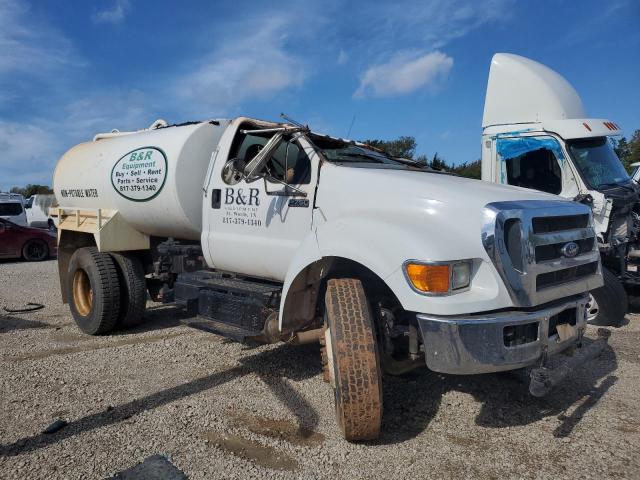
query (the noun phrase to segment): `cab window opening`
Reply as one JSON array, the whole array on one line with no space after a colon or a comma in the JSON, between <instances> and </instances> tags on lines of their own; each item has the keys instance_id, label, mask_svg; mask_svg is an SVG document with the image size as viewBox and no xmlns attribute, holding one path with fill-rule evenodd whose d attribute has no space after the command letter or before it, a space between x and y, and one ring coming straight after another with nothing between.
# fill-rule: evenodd
<instances>
[{"instance_id":1,"label":"cab window opening","mask_svg":"<svg viewBox=\"0 0 640 480\"><path fill-rule=\"evenodd\" d=\"M506 160L506 171L508 184L541 191L554 194L558 194L562 191L561 170L559 164L555 155L550 149L542 148L524 153L516 157L510 158Z\"/></svg>"},{"instance_id":2,"label":"cab window opening","mask_svg":"<svg viewBox=\"0 0 640 480\"><path fill-rule=\"evenodd\" d=\"M278 147L266 164L266 169L272 177L291 185L300 185L309 184L311 180L311 163L309 157L297 141L288 135L285 139ZM266 134L262 135L258 134L249 133L240 136L236 141L230 158L239 158L245 165L251 161L262 149L272 136L271 134Z\"/></svg>"}]
</instances>

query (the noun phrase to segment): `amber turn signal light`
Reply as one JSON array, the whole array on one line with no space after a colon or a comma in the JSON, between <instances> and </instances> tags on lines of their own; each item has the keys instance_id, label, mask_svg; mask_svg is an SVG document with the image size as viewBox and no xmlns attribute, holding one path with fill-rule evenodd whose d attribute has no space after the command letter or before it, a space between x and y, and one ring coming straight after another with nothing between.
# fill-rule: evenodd
<instances>
[{"instance_id":1,"label":"amber turn signal light","mask_svg":"<svg viewBox=\"0 0 640 480\"><path fill-rule=\"evenodd\" d=\"M415 289L421 292L428 293L448 293L450 289L450 265L446 264L442 265L430 265L414 263L408 263L405 268L407 276L410 282Z\"/></svg>"}]
</instances>

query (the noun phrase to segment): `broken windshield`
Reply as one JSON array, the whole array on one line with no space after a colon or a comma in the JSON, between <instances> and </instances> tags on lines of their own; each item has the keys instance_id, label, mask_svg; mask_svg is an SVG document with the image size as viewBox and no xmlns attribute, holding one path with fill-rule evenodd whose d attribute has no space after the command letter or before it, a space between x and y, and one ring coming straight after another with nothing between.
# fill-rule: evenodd
<instances>
[{"instance_id":1,"label":"broken windshield","mask_svg":"<svg viewBox=\"0 0 640 480\"><path fill-rule=\"evenodd\" d=\"M361 145L327 137L313 135L311 139L315 145L329 162L342 163L377 164L400 168L414 168L424 170L430 170L426 164L422 164L409 159L391 157L380 151Z\"/></svg>"},{"instance_id":2,"label":"broken windshield","mask_svg":"<svg viewBox=\"0 0 640 480\"><path fill-rule=\"evenodd\" d=\"M569 149L574 160L584 179L591 188L597 189L601 187L614 185L628 182L630 178L627 173L609 141L604 137L593 138L574 140L568 142Z\"/></svg>"}]
</instances>

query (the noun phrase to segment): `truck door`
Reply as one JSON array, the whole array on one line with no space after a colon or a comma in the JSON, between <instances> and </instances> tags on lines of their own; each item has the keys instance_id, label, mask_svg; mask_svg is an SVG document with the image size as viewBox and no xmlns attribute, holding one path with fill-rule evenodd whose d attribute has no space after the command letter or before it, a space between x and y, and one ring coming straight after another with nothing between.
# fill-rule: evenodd
<instances>
[{"instance_id":1,"label":"truck door","mask_svg":"<svg viewBox=\"0 0 640 480\"><path fill-rule=\"evenodd\" d=\"M283 281L293 256L305 237L310 234L312 226L312 216L319 158L304 135L287 135L267 163L266 167L272 179L267 181L263 178L252 181L231 179L225 174L224 167L227 162L217 159L211 173L210 190L211 202L204 205L208 212L204 214L207 246L203 249L206 253L208 264L218 269ZM239 133L235 138L228 159L240 159L240 163L249 163L274 134ZM284 182L294 188L285 187Z\"/></svg>"},{"instance_id":2,"label":"truck door","mask_svg":"<svg viewBox=\"0 0 640 480\"><path fill-rule=\"evenodd\" d=\"M568 198L574 198L579 192L579 187L570 162L567 159L559 142L553 136L544 135L540 136L500 137L496 140L495 152L497 165L496 171L498 182L537 190L562 196Z\"/></svg>"}]
</instances>

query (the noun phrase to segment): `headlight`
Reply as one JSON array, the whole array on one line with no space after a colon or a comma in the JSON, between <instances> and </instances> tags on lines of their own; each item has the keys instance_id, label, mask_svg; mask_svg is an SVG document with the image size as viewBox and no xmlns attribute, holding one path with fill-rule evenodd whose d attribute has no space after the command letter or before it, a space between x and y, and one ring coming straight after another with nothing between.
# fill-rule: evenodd
<instances>
[{"instance_id":1,"label":"headlight","mask_svg":"<svg viewBox=\"0 0 640 480\"><path fill-rule=\"evenodd\" d=\"M470 285L471 273L471 262L469 261L454 263L452 268L451 283L451 289L456 290L468 287Z\"/></svg>"},{"instance_id":2,"label":"headlight","mask_svg":"<svg viewBox=\"0 0 640 480\"><path fill-rule=\"evenodd\" d=\"M472 260L444 262L421 262L412 260L405 263L404 268L405 275L412 288L419 293L431 295L444 295L458 292L463 290L470 286L472 267Z\"/></svg>"}]
</instances>

